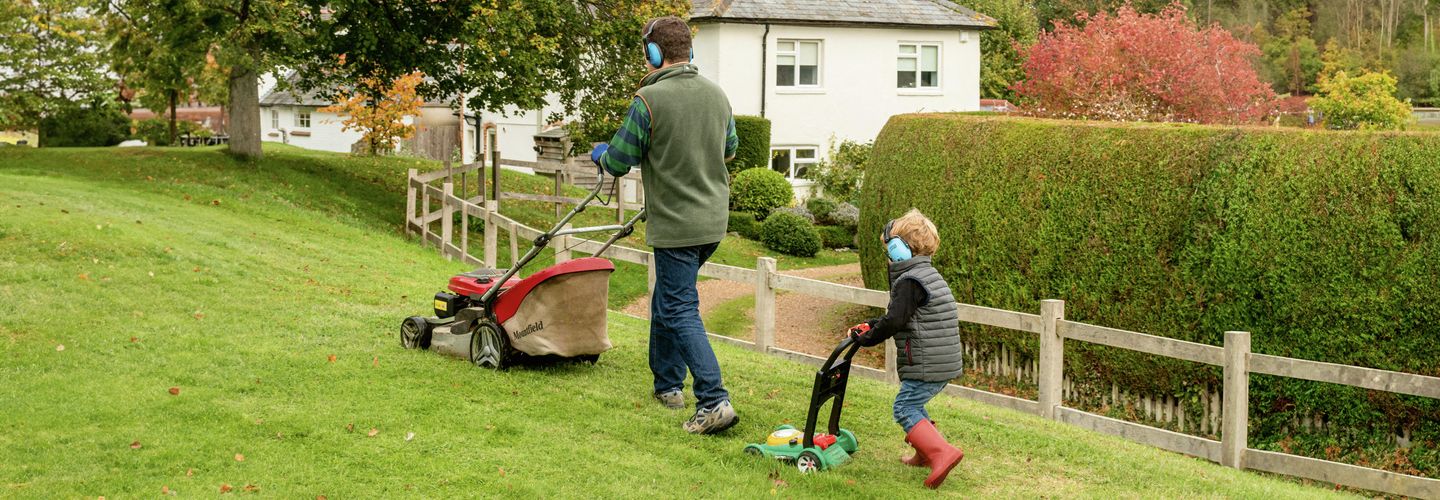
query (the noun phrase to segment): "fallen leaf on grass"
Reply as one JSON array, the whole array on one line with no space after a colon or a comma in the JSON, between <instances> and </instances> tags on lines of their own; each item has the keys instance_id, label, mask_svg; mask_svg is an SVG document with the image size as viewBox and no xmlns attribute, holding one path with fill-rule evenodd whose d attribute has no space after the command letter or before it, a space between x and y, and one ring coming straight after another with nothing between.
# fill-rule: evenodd
<instances>
[{"instance_id":1,"label":"fallen leaf on grass","mask_svg":"<svg viewBox=\"0 0 1440 500\"><path fill-rule=\"evenodd\" d=\"M245 461L245 456L242 454L239 453L235 454L234 458L237 462L241 462Z\"/></svg>"},{"instance_id":2,"label":"fallen leaf on grass","mask_svg":"<svg viewBox=\"0 0 1440 500\"><path fill-rule=\"evenodd\" d=\"M372 428L367 434L368 437L372 437L377 436L379 432L377 428Z\"/></svg>"},{"instance_id":3,"label":"fallen leaf on grass","mask_svg":"<svg viewBox=\"0 0 1440 500\"><path fill-rule=\"evenodd\" d=\"M219 487L219 491L222 493L227 493L233 490L232 486L226 483L221 483L223 484Z\"/></svg>"},{"instance_id":4,"label":"fallen leaf on grass","mask_svg":"<svg viewBox=\"0 0 1440 500\"><path fill-rule=\"evenodd\" d=\"M255 485L251 484L247 484L243 489L247 492L255 492L259 491L259 487Z\"/></svg>"},{"instance_id":5,"label":"fallen leaf on grass","mask_svg":"<svg viewBox=\"0 0 1440 500\"><path fill-rule=\"evenodd\" d=\"M189 468L186 472L186 476L189 477L193 477L194 473L194 469L193 468Z\"/></svg>"},{"instance_id":6,"label":"fallen leaf on grass","mask_svg":"<svg viewBox=\"0 0 1440 500\"><path fill-rule=\"evenodd\" d=\"M88 274L89 273L82 273L77 276L77 279L82 280L86 280L87 282L90 278Z\"/></svg>"},{"instance_id":7,"label":"fallen leaf on grass","mask_svg":"<svg viewBox=\"0 0 1440 500\"><path fill-rule=\"evenodd\" d=\"M256 425L260 425L264 423L263 419L256 419L255 422Z\"/></svg>"},{"instance_id":8,"label":"fallen leaf on grass","mask_svg":"<svg viewBox=\"0 0 1440 500\"><path fill-rule=\"evenodd\" d=\"M336 355L332 354L328 356L328 362L330 362L332 363L336 361Z\"/></svg>"},{"instance_id":9,"label":"fallen leaf on grass","mask_svg":"<svg viewBox=\"0 0 1440 500\"><path fill-rule=\"evenodd\" d=\"M221 201L217 199L215 199L210 203L214 206L219 206L221 203Z\"/></svg>"},{"instance_id":10,"label":"fallen leaf on grass","mask_svg":"<svg viewBox=\"0 0 1440 500\"><path fill-rule=\"evenodd\" d=\"M378 367L378 356L375 356L372 360L372 366Z\"/></svg>"},{"instance_id":11,"label":"fallen leaf on grass","mask_svg":"<svg viewBox=\"0 0 1440 500\"><path fill-rule=\"evenodd\" d=\"M775 388L768 392L764 398L765 399L774 399L774 397L782 390L778 388Z\"/></svg>"},{"instance_id":12,"label":"fallen leaf on grass","mask_svg":"<svg viewBox=\"0 0 1440 500\"><path fill-rule=\"evenodd\" d=\"M60 344L56 346L56 350L57 352L66 350L65 349L65 346L62 344Z\"/></svg>"},{"instance_id":13,"label":"fallen leaf on grass","mask_svg":"<svg viewBox=\"0 0 1440 500\"><path fill-rule=\"evenodd\" d=\"M60 209L60 212L63 214L69 214L70 212L68 210L64 209Z\"/></svg>"},{"instance_id":14,"label":"fallen leaf on grass","mask_svg":"<svg viewBox=\"0 0 1440 500\"><path fill-rule=\"evenodd\" d=\"M168 488L168 486L162 485L162 488L161 493L165 495L174 496L178 493Z\"/></svg>"},{"instance_id":15,"label":"fallen leaf on grass","mask_svg":"<svg viewBox=\"0 0 1440 500\"><path fill-rule=\"evenodd\" d=\"M138 440L131 442L130 447L133 449L139 449L143 446L142 445Z\"/></svg>"},{"instance_id":16,"label":"fallen leaf on grass","mask_svg":"<svg viewBox=\"0 0 1440 500\"><path fill-rule=\"evenodd\" d=\"M349 432L353 432L354 428L354 424L352 423L348 423L345 427L346 431Z\"/></svg>"},{"instance_id":17,"label":"fallen leaf on grass","mask_svg":"<svg viewBox=\"0 0 1440 500\"><path fill-rule=\"evenodd\" d=\"M193 272L197 272L197 273L201 271L201 268L197 266L193 268Z\"/></svg>"},{"instance_id":18,"label":"fallen leaf on grass","mask_svg":"<svg viewBox=\"0 0 1440 500\"><path fill-rule=\"evenodd\" d=\"M203 320L205 316L204 312L198 311L197 311L192 315L195 319L199 320Z\"/></svg>"},{"instance_id":19,"label":"fallen leaf on grass","mask_svg":"<svg viewBox=\"0 0 1440 500\"><path fill-rule=\"evenodd\" d=\"M177 386L173 387L169 387L168 392L172 395L179 395L180 393L180 388Z\"/></svg>"},{"instance_id":20,"label":"fallen leaf on grass","mask_svg":"<svg viewBox=\"0 0 1440 500\"><path fill-rule=\"evenodd\" d=\"M189 201L192 199L190 195L187 194L183 196L183 198L185 201Z\"/></svg>"},{"instance_id":21,"label":"fallen leaf on grass","mask_svg":"<svg viewBox=\"0 0 1440 500\"><path fill-rule=\"evenodd\" d=\"M769 477L775 487L783 487L788 486L788 483L782 479L778 470L772 470Z\"/></svg>"},{"instance_id":22,"label":"fallen leaf on grass","mask_svg":"<svg viewBox=\"0 0 1440 500\"><path fill-rule=\"evenodd\" d=\"M502 468L504 467L500 467L499 466L498 471L499 476L503 477L506 475L506 471Z\"/></svg>"},{"instance_id":23,"label":"fallen leaf on grass","mask_svg":"<svg viewBox=\"0 0 1440 500\"><path fill-rule=\"evenodd\" d=\"M317 495L316 498L316 500L328 500L328 498L324 495Z\"/></svg>"},{"instance_id":24,"label":"fallen leaf on grass","mask_svg":"<svg viewBox=\"0 0 1440 500\"><path fill-rule=\"evenodd\" d=\"M410 441L415 437L415 433L413 432L408 432L405 437L404 440L406 441Z\"/></svg>"}]
</instances>

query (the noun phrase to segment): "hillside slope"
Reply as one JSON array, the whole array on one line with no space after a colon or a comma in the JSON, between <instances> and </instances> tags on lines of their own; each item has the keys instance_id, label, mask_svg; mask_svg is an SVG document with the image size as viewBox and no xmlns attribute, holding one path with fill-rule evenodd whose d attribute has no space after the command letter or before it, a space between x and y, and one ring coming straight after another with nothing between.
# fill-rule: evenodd
<instances>
[{"instance_id":1,"label":"hillside slope","mask_svg":"<svg viewBox=\"0 0 1440 500\"><path fill-rule=\"evenodd\" d=\"M426 311L432 293L461 267L402 237L388 215L397 192L384 184L401 160L326 159L282 149L261 164L235 164L217 152L148 150L0 151L0 380L0 497L136 497L168 491L194 495L252 490L283 497L471 496L586 497L928 496L921 473L895 462L905 446L888 413L894 389L865 379L852 387L844 425L859 434L862 449L852 462L835 471L809 476L740 453L778 423L802 419L812 371L800 365L722 345L717 348L743 423L722 437L689 437L677 427L687 414L665 410L649 400L645 322L614 314L609 324L616 348L597 364L491 372L430 353L402 350L394 337L401 317ZM1241 472L968 401L941 396L932 406L941 427L968 452L940 493L947 496L1316 497L1326 490Z\"/></svg>"}]
</instances>

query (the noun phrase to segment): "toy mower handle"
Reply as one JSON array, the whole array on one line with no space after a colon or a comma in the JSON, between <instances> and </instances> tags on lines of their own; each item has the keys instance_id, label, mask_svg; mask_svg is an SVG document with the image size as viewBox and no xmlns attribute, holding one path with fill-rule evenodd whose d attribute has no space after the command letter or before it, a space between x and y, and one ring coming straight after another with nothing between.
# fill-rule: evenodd
<instances>
[{"instance_id":1,"label":"toy mower handle","mask_svg":"<svg viewBox=\"0 0 1440 500\"><path fill-rule=\"evenodd\" d=\"M836 366L837 360L841 360L849 362L861 347L855 337L847 334L838 346L830 354L821 370L828 370Z\"/></svg>"}]
</instances>

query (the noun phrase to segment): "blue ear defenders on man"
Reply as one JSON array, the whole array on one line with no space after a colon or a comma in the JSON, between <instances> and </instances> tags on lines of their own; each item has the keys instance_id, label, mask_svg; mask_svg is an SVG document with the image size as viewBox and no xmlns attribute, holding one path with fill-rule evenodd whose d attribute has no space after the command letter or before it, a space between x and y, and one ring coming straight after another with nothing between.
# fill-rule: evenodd
<instances>
[{"instance_id":1,"label":"blue ear defenders on man","mask_svg":"<svg viewBox=\"0 0 1440 500\"><path fill-rule=\"evenodd\" d=\"M899 262L907 260L913 257L912 251L904 241L900 237L892 235L891 231L893 226L894 220L890 220L883 228L882 237L886 246L888 258L894 262Z\"/></svg>"},{"instance_id":2,"label":"blue ear defenders on man","mask_svg":"<svg viewBox=\"0 0 1440 500\"><path fill-rule=\"evenodd\" d=\"M653 30L654 26L658 21L658 19L647 24L645 32L643 36L645 57L650 66L656 68L660 68L664 63L663 53L660 47L655 43L650 41L650 36ZM694 57L692 44L690 55L692 62Z\"/></svg>"}]
</instances>

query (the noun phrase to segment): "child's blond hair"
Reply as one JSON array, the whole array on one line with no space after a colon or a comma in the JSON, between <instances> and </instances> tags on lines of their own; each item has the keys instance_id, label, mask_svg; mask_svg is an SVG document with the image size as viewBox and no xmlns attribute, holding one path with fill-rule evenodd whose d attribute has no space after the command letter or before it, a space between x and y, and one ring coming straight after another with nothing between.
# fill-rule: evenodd
<instances>
[{"instance_id":1,"label":"child's blond hair","mask_svg":"<svg viewBox=\"0 0 1440 500\"><path fill-rule=\"evenodd\" d=\"M891 230L891 235L901 238L910 249L913 255L920 256L931 256L938 250L939 240L938 231L934 223L917 209L913 208L902 216L894 220Z\"/></svg>"}]
</instances>

